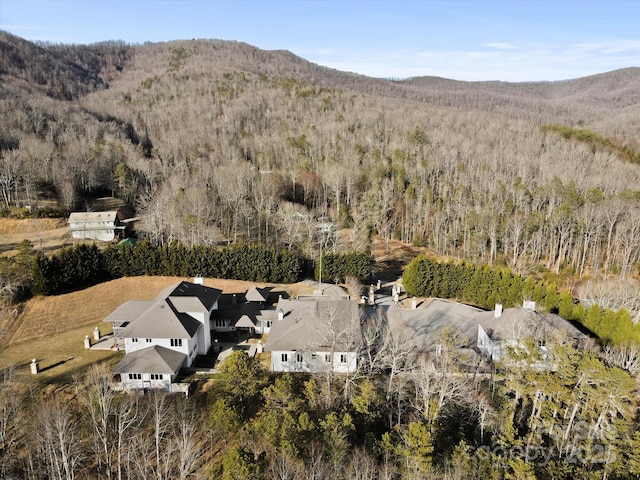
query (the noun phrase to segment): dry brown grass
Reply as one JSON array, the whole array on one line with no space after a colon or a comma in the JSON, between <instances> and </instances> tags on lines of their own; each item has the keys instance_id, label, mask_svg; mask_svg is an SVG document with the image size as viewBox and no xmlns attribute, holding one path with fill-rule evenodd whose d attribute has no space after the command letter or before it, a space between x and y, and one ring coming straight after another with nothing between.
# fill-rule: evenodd
<instances>
[{"instance_id":1,"label":"dry brown grass","mask_svg":"<svg viewBox=\"0 0 640 480\"><path fill-rule=\"evenodd\" d=\"M49 218L37 219L22 219L0 218L0 254L7 256L12 256L16 254L19 243L26 239L31 241L34 247L48 253L53 253L66 246L72 245L74 241L71 237L67 223L65 219L53 219Z\"/></svg>"},{"instance_id":2,"label":"dry brown grass","mask_svg":"<svg viewBox=\"0 0 640 480\"><path fill-rule=\"evenodd\" d=\"M67 223L66 220L59 218L26 219L25 219L0 218L0 234L27 234L36 233L39 231L44 231L67 227Z\"/></svg>"},{"instance_id":3,"label":"dry brown grass","mask_svg":"<svg viewBox=\"0 0 640 480\"><path fill-rule=\"evenodd\" d=\"M52 384L59 385L67 385L73 382L76 377L82 377L93 364L105 362L112 368L123 356L125 352L109 351L98 351L84 349L84 335L92 335L93 328L87 327L79 327L54 335L12 345L2 349L0 355L0 369L13 364L17 369L18 379L26 383L34 383L41 386ZM34 357L39 363L40 373L34 377L30 372L30 362ZM102 328L103 333L108 333L110 329Z\"/></svg>"}]
</instances>

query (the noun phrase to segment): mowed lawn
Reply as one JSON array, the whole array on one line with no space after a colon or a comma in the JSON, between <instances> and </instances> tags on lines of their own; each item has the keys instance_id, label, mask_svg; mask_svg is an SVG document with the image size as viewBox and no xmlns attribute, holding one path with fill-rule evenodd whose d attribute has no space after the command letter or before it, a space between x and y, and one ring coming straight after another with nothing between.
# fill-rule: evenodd
<instances>
[{"instance_id":1,"label":"mowed lawn","mask_svg":"<svg viewBox=\"0 0 640 480\"><path fill-rule=\"evenodd\" d=\"M0 341L0 368L14 365L21 380L42 383L66 384L83 375L93 363L106 362L112 367L123 357L125 352L88 350L84 348L84 336L89 335L93 342L93 331L97 326L103 335L111 332L111 325L102 321L120 305L129 300L152 300L164 289L182 280L192 281L192 278L172 277L144 277L126 277L101 284L68 294L46 297L37 297L25 302L19 315L7 325L2 325ZM205 285L219 289L226 293L243 293L250 287L267 285L259 283L217 279L205 279ZM38 361L41 371L38 375L31 375L30 364L33 357ZM298 285L288 285L282 287L293 294L306 288Z\"/></svg>"}]
</instances>

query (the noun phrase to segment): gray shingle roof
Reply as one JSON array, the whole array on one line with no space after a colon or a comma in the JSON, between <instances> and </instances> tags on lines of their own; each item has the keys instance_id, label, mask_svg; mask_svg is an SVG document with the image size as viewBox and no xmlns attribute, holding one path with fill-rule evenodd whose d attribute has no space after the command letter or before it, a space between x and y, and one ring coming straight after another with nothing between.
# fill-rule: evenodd
<instances>
[{"instance_id":1,"label":"gray shingle roof","mask_svg":"<svg viewBox=\"0 0 640 480\"><path fill-rule=\"evenodd\" d=\"M246 300L250 302L266 302L269 294L273 287L266 287L262 288L256 287L248 289L245 295Z\"/></svg>"},{"instance_id":2,"label":"gray shingle roof","mask_svg":"<svg viewBox=\"0 0 640 480\"><path fill-rule=\"evenodd\" d=\"M128 301L121 305L103 320L106 322L114 322L118 323L123 322L131 322L135 320L146 310L155 303L155 301L143 300L131 300L133 301Z\"/></svg>"},{"instance_id":3,"label":"gray shingle roof","mask_svg":"<svg viewBox=\"0 0 640 480\"><path fill-rule=\"evenodd\" d=\"M178 372L188 355L157 345L129 353L116 365L113 371L114 374L141 373L174 374Z\"/></svg>"},{"instance_id":4,"label":"gray shingle roof","mask_svg":"<svg viewBox=\"0 0 640 480\"><path fill-rule=\"evenodd\" d=\"M104 211L102 212L72 212L69 217L68 222L98 222L111 221L115 222L117 215L117 211Z\"/></svg>"},{"instance_id":5,"label":"gray shingle roof","mask_svg":"<svg viewBox=\"0 0 640 480\"><path fill-rule=\"evenodd\" d=\"M200 322L184 312L201 313L207 314L215 305L222 291L217 289L183 281L162 290L155 300L145 301L129 301L120 306L116 310L106 317L104 321L120 323L130 322L122 331L121 336L131 338L192 338L200 326Z\"/></svg>"},{"instance_id":6,"label":"gray shingle roof","mask_svg":"<svg viewBox=\"0 0 640 480\"><path fill-rule=\"evenodd\" d=\"M154 301L151 306L144 311L140 316L123 329L120 336L128 338L189 338L193 337L198 329L202 324L188 314L177 312L168 299Z\"/></svg>"},{"instance_id":7,"label":"gray shingle roof","mask_svg":"<svg viewBox=\"0 0 640 480\"><path fill-rule=\"evenodd\" d=\"M410 330L413 343L422 350L426 351L432 349L439 341L445 326L459 331L467 342L466 346L473 346L477 343L478 323L473 317L483 311L475 307L441 299L433 299L426 306L417 308L401 308L390 301L376 307L383 310L387 317L390 325L403 325ZM371 308L367 308L368 313Z\"/></svg>"},{"instance_id":8,"label":"gray shingle roof","mask_svg":"<svg viewBox=\"0 0 640 480\"><path fill-rule=\"evenodd\" d=\"M165 289L158 294L157 299L171 298L174 305L179 311L204 312L211 310L219 298L222 292L221 290L190 282L182 281Z\"/></svg>"},{"instance_id":9,"label":"gray shingle roof","mask_svg":"<svg viewBox=\"0 0 640 480\"><path fill-rule=\"evenodd\" d=\"M481 326L493 340L512 340L532 336L541 341L556 332L563 331L573 338L584 338L584 334L569 322L556 315L550 314L542 315L532 310L520 308L510 308L503 310L501 315L496 318L494 310L487 311L468 305L441 299L433 299L425 306L414 309L408 308L400 308L388 299L384 299L376 308L384 313L390 325L403 325L409 328L413 336L413 341L419 349L429 350L435 347L445 326L458 330L467 342L466 346L471 347L476 345L478 337L478 327ZM370 307L365 312L374 311Z\"/></svg>"},{"instance_id":10,"label":"gray shingle roof","mask_svg":"<svg viewBox=\"0 0 640 480\"><path fill-rule=\"evenodd\" d=\"M297 300L280 299L276 308L276 312L283 311L283 320L274 319L265 347L266 351L323 350L334 346L342 348L349 347L360 334L359 323L360 312L356 303L344 298L336 300L336 297L311 297Z\"/></svg>"},{"instance_id":11,"label":"gray shingle roof","mask_svg":"<svg viewBox=\"0 0 640 480\"><path fill-rule=\"evenodd\" d=\"M586 336L568 321L555 314L540 314L533 310L520 308L509 308L504 310L500 316L496 318L494 311L486 311L476 315L476 320L493 340L515 340L530 336L538 340L544 340L555 332L564 332L574 339L584 338Z\"/></svg>"},{"instance_id":12,"label":"gray shingle roof","mask_svg":"<svg viewBox=\"0 0 640 480\"><path fill-rule=\"evenodd\" d=\"M247 302L236 305L220 310L214 310L212 313L212 319L221 319L228 320L232 326L241 327L256 327L262 318L262 312L259 304L252 302Z\"/></svg>"}]
</instances>

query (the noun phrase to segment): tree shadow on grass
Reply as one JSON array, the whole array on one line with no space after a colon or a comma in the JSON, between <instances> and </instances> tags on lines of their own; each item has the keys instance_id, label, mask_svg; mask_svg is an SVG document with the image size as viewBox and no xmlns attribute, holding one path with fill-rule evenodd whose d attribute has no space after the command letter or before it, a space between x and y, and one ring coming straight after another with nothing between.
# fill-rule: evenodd
<instances>
[{"instance_id":1,"label":"tree shadow on grass","mask_svg":"<svg viewBox=\"0 0 640 480\"><path fill-rule=\"evenodd\" d=\"M41 373L52 369L59 366L63 365L74 358L75 357L70 357L66 359L59 361L55 363L45 367L39 368L39 373Z\"/></svg>"}]
</instances>

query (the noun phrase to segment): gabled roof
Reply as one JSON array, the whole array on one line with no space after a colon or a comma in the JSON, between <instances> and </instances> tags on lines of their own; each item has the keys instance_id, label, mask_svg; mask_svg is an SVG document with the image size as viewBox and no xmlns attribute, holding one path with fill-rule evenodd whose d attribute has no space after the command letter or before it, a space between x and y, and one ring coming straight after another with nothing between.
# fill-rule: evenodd
<instances>
[{"instance_id":1,"label":"gabled roof","mask_svg":"<svg viewBox=\"0 0 640 480\"><path fill-rule=\"evenodd\" d=\"M72 212L69 217L68 221L69 223L74 222L84 223L87 222L100 222L111 221L115 222L117 218L117 211L104 211L102 212Z\"/></svg>"},{"instance_id":2,"label":"gabled roof","mask_svg":"<svg viewBox=\"0 0 640 480\"><path fill-rule=\"evenodd\" d=\"M266 302L269 294L273 287L265 287L261 288L253 287L246 291L245 297L248 302Z\"/></svg>"},{"instance_id":3,"label":"gabled roof","mask_svg":"<svg viewBox=\"0 0 640 480\"><path fill-rule=\"evenodd\" d=\"M116 365L113 371L114 374L139 373L176 374L188 356L186 354L160 346L156 345L126 354L124 358Z\"/></svg>"},{"instance_id":4,"label":"gabled roof","mask_svg":"<svg viewBox=\"0 0 640 480\"><path fill-rule=\"evenodd\" d=\"M265 347L266 351L280 351L311 350L322 351L334 347L350 349L353 343L360 335L359 321L360 313L356 302L343 298L336 301L336 297L308 297L308 298L292 300L286 299L280 299L276 308L276 312L282 312L283 319L279 320L277 315L271 326L270 332Z\"/></svg>"},{"instance_id":5,"label":"gabled roof","mask_svg":"<svg viewBox=\"0 0 640 480\"><path fill-rule=\"evenodd\" d=\"M222 292L221 290L189 282L183 281L162 290L158 295L156 299L170 298L177 311L184 312L200 312L205 313L211 310L219 298Z\"/></svg>"},{"instance_id":6,"label":"gabled roof","mask_svg":"<svg viewBox=\"0 0 640 480\"><path fill-rule=\"evenodd\" d=\"M135 320L150 307L155 303L155 301L143 300L130 300L121 305L103 320L106 322L131 322Z\"/></svg>"},{"instance_id":7,"label":"gabled roof","mask_svg":"<svg viewBox=\"0 0 640 480\"><path fill-rule=\"evenodd\" d=\"M555 332L563 332L575 339L585 338L585 335L568 321L555 314L540 314L534 310L522 308L507 308L497 318L494 311L488 311L477 314L476 319L488 335L494 340L515 340L530 336L538 340L544 340Z\"/></svg>"},{"instance_id":8,"label":"gabled roof","mask_svg":"<svg viewBox=\"0 0 640 480\"><path fill-rule=\"evenodd\" d=\"M263 314L259 304L250 302L240 304L220 310L214 310L212 313L212 319L221 319L228 320L231 326L252 328L257 326L262 318Z\"/></svg>"},{"instance_id":9,"label":"gabled roof","mask_svg":"<svg viewBox=\"0 0 640 480\"><path fill-rule=\"evenodd\" d=\"M189 338L193 337L202 324L186 312L207 314L215 305L223 291L201 285L183 281L163 290L153 301L128 301L119 307L103 321L122 323L129 322L123 329L120 335L127 338Z\"/></svg>"},{"instance_id":10,"label":"gabled roof","mask_svg":"<svg viewBox=\"0 0 640 480\"><path fill-rule=\"evenodd\" d=\"M541 315L533 310L524 308L510 308L503 310L500 316L496 318L495 311L487 311L471 306L443 299L432 299L426 306L415 308L400 308L394 303L387 300L376 306L377 310L381 311L391 326L396 325L409 327L414 343L419 349L428 350L435 347L444 328L448 327L460 332L468 348L477 344L479 325L492 340L515 340L530 336L538 340L543 340L555 333L562 331L576 339L585 338L584 334L569 322L554 314ZM366 312L373 310L367 307Z\"/></svg>"},{"instance_id":11,"label":"gabled roof","mask_svg":"<svg viewBox=\"0 0 640 480\"><path fill-rule=\"evenodd\" d=\"M384 309L391 327L402 324L410 329L413 343L420 349L427 350L434 348L439 341L445 327L454 329L462 334L463 339L467 341L467 346L475 345L477 339L478 323L474 316L483 311L475 307L441 299L432 299L427 305L416 308L400 308L393 302L388 302L384 305L377 306L377 310Z\"/></svg>"},{"instance_id":12,"label":"gabled roof","mask_svg":"<svg viewBox=\"0 0 640 480\"><path fill-rule=\"evenodd\" d=\"M178 312L172 305L168 299L164 299L156 301L122 331L120 336L128 338L190 338L194 336L198 329L202 324L197 320L185 313Z\"/></svg>"}]
</instances>

